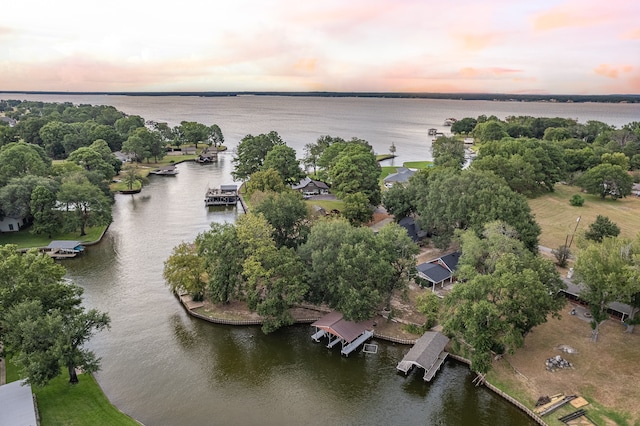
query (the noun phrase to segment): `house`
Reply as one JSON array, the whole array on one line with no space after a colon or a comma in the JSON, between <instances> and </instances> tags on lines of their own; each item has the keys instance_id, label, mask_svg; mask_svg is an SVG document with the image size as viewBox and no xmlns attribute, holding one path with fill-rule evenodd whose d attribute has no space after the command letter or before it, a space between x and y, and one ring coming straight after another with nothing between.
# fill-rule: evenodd
<instances>
[{"instance_id":1,"label":"house","mask_svg":"<svg viewBox=\"0 0 640 426\"><path fill-rule=\"evenodd\" d=\"M21 218L9 217L7 216L0 220L0 232L16 232L26 225L25 218Z\"/></svg>"},{"instance_id":2,"label":"house","mask_svg":"<svg viewBox=\"0 0 640 426\"><path fill-rule=\"evenodd\" d=\"M23 380L16 381L0 386L0 425L26 426L34 426L38 424L36 411L31 386Z\"/></svg>"},{"instance_id":3,"label":"house","mask_svg":"<svg viewBox=\"0 0 640 426\"><path fill-rule=\"evenodd\" d=\"M436 285L440 284L441 288L443 287L445 282L451 283L453 279L453 275L456 270L461 252L453 252L446 255L421 264L417 265L418 275L421 278L431 283L434 292Z\"/></svg>"},{"instance_id":4,"label":"house","mask_svg":"<svg viewBox=\"0 0 640 426\"><path fill-rule=\"evenodd\" d=\"M385 187L389 188L395 184L407 184L409 180L417 171L402 167L398 167L396 173L390 174L384 178L384 183Z\"/></svg>"},{"instance_id":5,"label":"house","mask_svg":"<svg viewBox=\"0 0 640 426\"><path fill-rule=\"evenodd\" d=\"M327 194L329 193L329 188L327 184L321 181L313 180L308 177L306 177L296 184L291 185L293 190L299 191L304 195L308 196L312 195Z\"/></svg>"},{"instance_id":6,"label":"house","mask_svg":"<svg viewBox=\"0 0 640 426\"><path fill-rule=\"evenodd\" d=\"M15 119L8 117L2 116L1 118L0 116L0 121L8 123L9 127L13 127L16 126L17 122Z\"/></svg>"},{"instance_id":7,"label":"house","mask_svg":"<svg viewBox=\"0 0 640 426\"><path fill-rule=\"evenodd\" d=\"M405 228L410 238L415 242L417 242L423 238L427 236L427 232L423 231L413 217L404 217L397 223L404 228Z\"/></svg>"},{"instance_id":8,"label":"house","mask_svg":"<svg viewBox=\"0 0 640 426\"><path fill-rule=\"evenodd\" d=\"M634 183L632 189L632 194L636 196L636 197L640 197L640 183Z\"/></svg>"},{"instance_id":9,"label":"house","mask_svg":"<svg viewBox=\"0 0 640 426\"><path fill-rule=\"evenodd\" d=\"M210 152L208 148L205 148L199 155L199 156L195 161L202 164L217 162L218 158L218 153L217 148L215 148L211 151Z\"/></svg>"}]
</instances>

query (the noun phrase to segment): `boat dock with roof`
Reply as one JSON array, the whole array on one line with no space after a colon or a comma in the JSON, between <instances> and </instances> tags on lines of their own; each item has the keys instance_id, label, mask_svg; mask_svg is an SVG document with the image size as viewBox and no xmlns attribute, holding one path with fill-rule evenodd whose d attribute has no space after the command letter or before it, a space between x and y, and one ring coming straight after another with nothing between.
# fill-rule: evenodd
<instances>
[{"instance_id":1,"label":"boat dock with roof","mask_svg":"<svg viewBox=\"0 0 640 426\"><path fill-rule=\"evenodd\" d=\"M207 189L205 196L205 206L219 206L236 205L239 198L237 187L237 185L220 185L220 188L211 188Z\"/></svg>"},{"instance_id":2,"label":"boat dock with roof","mask_svg":"<svg viewBox=\"0 0 640 426\"><path fill-rule=\"evenodd\" d=\"M345 320L340 312L335 311L328 314L311 324L315 329L315 333L311 336L314 341L319 342L326 337L328 341L327 346L330 349L340 343L342 345L341 354L347 356L368 340L373 337L373 321L354 322Z\"/></svg>"},{"instance_id":3,"label":"boat dock with roof","mask_svg":"<svg viewBox=\"0 0 640 426\"><path fill-rule=\"evenodd\" d=\"M423 378L426 382L432 380L436 373L444 362L448 354L444 349L450 339L438 332L427 331L423 334L405 356L397 365L397 370L406 374L415 366L425 369Z\"/></svg>"}]
</instances>

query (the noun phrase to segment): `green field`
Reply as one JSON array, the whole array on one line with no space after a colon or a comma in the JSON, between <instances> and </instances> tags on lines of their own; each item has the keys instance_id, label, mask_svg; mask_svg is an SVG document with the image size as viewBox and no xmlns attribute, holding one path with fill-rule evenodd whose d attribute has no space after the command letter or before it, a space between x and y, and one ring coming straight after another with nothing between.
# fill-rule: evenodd
<instances>
[{"instance_id":1,"label":"green field","mask_svg":"<svg viewBox=\"0 0 640 426\"><path fill-rule=\"evenodd\" d=\"M615 200L609 198L603 199L597 196L582 193L579 187L557 184L553 193L546 194L528 201L536 220L543 230L540 239L540 244L550 248L557 248L564 244L568 234L570 239L577 224L576 238L591 225L599 214L607 217L621 228L620 236L634 239L640 230L640 198L633 196ZM580 194L585 200L584 206L579 207L570 206L569 200L575 194ZM580 223L576 222L580 216Z\"/></svg>"},{"instance_id":2,"label":"green field","mask_svg":"<svg viewBox=\"0 0 640 426\"><path fill-rule=\"evenodd\" d=\"M52 234L50 238L48 235L37 235L30 233L29 229L22 230L18 232L4 233L0 233L0 245L9 244L14 244L21 248L44 247L48 245L53 240L73 240L85 243L94 242L99 240L106 227L103 226L99 227L94 227L86 228L86 235L80 238L79 231L68 233L61 232Z\"/></svg>"}]
</instances>

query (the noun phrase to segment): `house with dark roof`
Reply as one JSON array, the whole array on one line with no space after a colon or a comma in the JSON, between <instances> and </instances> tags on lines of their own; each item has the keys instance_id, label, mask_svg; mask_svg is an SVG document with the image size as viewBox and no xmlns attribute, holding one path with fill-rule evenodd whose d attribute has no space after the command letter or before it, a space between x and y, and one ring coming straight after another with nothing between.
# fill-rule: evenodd
<instances>
[{"instance_id":1,"label":"house with dark roof","mask_svg":"<svg viewBox=\"0 0 640 426\"><path fill-rule=\"evenodd\" d=\"M453 276L456 270L461 252L453 252L443 256L418 265L417 264L418 276L430 283L435 292L435 286L439 284L442 288L445 282L451 283L453 280Z\"/></svg>"},{"instance_id":2,"label":"house with dark roof","mask_svg":"<svg viewBox=\"0 0 640 426\"><path fill-rule=\"evenodd\" d=\"M292 184L291 186L293 190L298 191L307 196L313 195L328 194L329 192L329 188L327 184L321 181L313 180L307 176L296 184Z\"/></svg>"},{"instance_id":3,"label":"house with dark roof","mask_svg":"<svg viewBox=\"0 0 640 426\"><path fill-rule=\"evenodd\" d=\"M398 167L396 173L390 174L384 178L384 185L389 188L395 184L407 184L409 180L417 171L402 167Z\"/></svg>"},{"instance_id":4,"label":"house with dark roof","mask_svg":"<svg viewBox=\"0 0 640 426\"><path fill-rule=\"evenodd\" d=\"M406 229L407 233L411 239L415 242L417 242L423 238L427 237L427 232L423 231L413 217L404 217L397 223L401 226Z\"/></svg>"}]
</instances>

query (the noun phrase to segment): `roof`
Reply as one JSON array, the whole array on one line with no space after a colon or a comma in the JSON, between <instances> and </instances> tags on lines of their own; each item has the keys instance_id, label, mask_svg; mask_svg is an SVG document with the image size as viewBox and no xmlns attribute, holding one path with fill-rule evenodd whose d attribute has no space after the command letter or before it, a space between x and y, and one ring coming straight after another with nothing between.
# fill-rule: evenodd
<instances>
[{"instance_id":1,"label":"roof","mask_svg":"<svg viewBox=\"0 0 640 426\"><path fill-rule=\"evenodd\" d=\"M402 167L398 167L396 173L390 174L384 178L384 182L408 182L410 177L414 175L416 171Z\"/></svg>"},{"instance_id":2,"label":"roof","mask_svg":"<svg viewBox=\"0 0 640 426\"><path fill-rule=\"evenodd\" d=\"M237 185L228 184L226 185L220 185L220 190L223 191L237 191Z\"/></svg>"},{"instance_id":3,"label":"roof","mask_svg":"<svg viewBox=\"0 0 640 426\"><path fill-rule=\"evenodd\" d=\"M453 252L441 257L440 260L442 260L448 268L452 272L456 270L461 253L459 252Z\"/></svg>"},{"instance_id":4,"label":"roof","mask_svg":"<svg viewBox=\"0 0 640 426\"><path fill-rule=\"evenodd\" d=\"M582 285L575 283L569 279L562 279L567 286L567 288L561 291L574 296L580 297L580 293L583 289ZM608 304L608 308L615 311L626 315L630 315L632 309L629 305L618 302L612 302Z\"/></svg>"},{"instance_id":5,"label":"roof","mask_svg":"<svg viewBox=\"0 0 640 426\"><path fill-rule=\"evenodd\" d=\"M323 182L315 180L313 180L307 176L297 183L292 185L292 189L297 190L303 189L312 183L317 187L321 189L329 189L329 188L327 184Z\"/></svg>"},{"instance_id":6,"label":"roof","mask_svg":"<svg viewBox=\"0 0 640 426\"><path fill-rule=\"evenodd\" d=\"M54 249L65 249L72 250L82 245L83 244L79 241L65 240L53 240L47 247L47 248Z\"/></svg>"},{"instance_id":7,"label":"roof","mask_svg":"<svg viewBox=\"0 0 640 426\"><path fill-rule=\"evenodd\" d=\"M419 366L426 370L428 370L435 362L449 341L449 338L438 332L426 331L416 342L403 359L403 361L407 361Z\"/></svg>"},{"instance_id":8,"label":"roof","mask_svg":"<svg viewBox=\"0 0 640 426\"><path fill-rule=\"evenodd\" d=\"M321 329L329 333L339 337L349 343L353 341L366 331L373 328L373 322L371 321L354 322L345 320L340 312L333 311L310 325Z\"/></svg>"},{"instance_id":9,"label":"roof","mask_svg":"<svg viewBox=\"0 0 640 426\"><path fill-rule=\"evenodd\" d=\"M25 426L35 426L38 424L36 420L36 415L31 387L29 384L24 384L24 381L16 381L0 386L0 425Z\"/></svg>"},{"instance_id":10,"label":"roof","mask_svg":"<svg viewBox=\"0 0 640 426\"><path fill-rule=\"evenodd\" d=\"M435 283L439 283L451 277L451 271L437 263L428 262L417 265L418 272L422 274L430 281Z\"/></svg>"}]
</instances>

